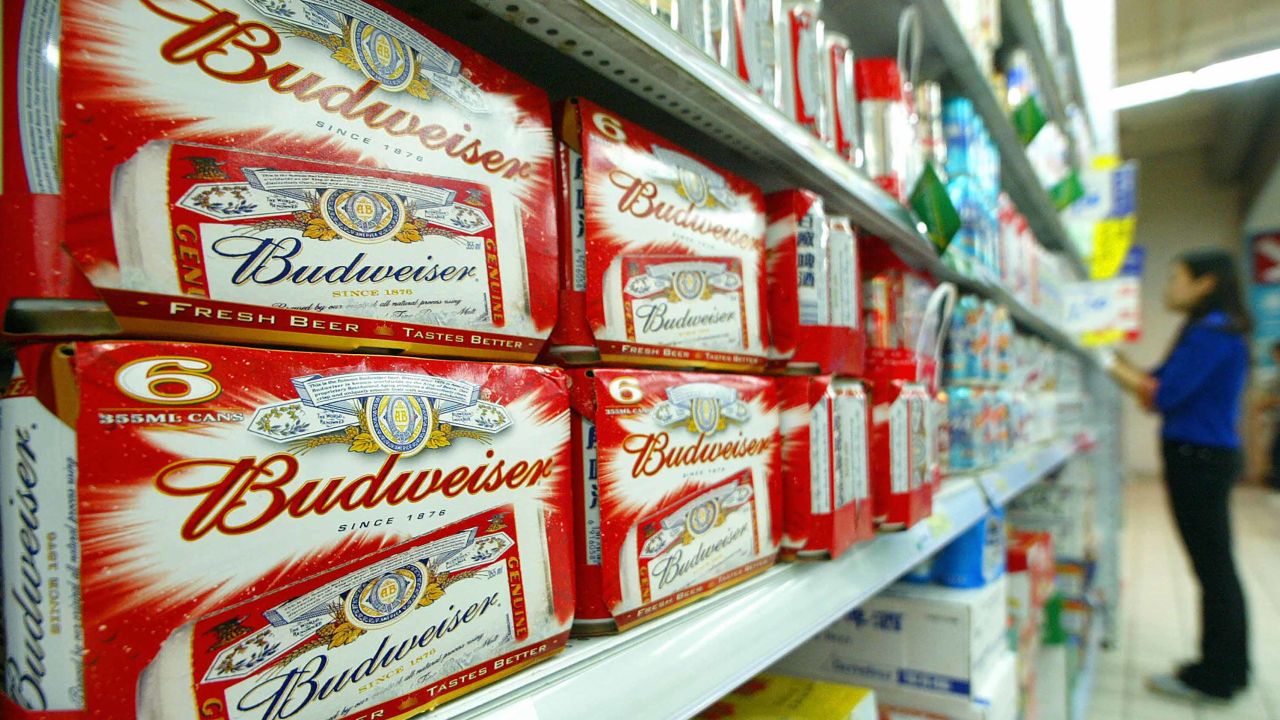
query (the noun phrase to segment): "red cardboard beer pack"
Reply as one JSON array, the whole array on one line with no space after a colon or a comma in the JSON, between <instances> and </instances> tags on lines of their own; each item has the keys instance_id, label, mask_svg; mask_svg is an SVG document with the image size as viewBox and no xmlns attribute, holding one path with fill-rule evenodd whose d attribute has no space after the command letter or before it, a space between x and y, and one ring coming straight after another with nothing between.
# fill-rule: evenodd
<instances>
[{"instance_id":1,"label":"red cardboard beer pack","mask_svg":"<svg viewBox=\"0 0 1280 720\"><path fill-rule=\"evenodd\" d=\"M62 3L61 49L62 167L66 246L128 334L344 349L383 347L419 354L530 360L539 353L555 317L554 164L549 102L542 90L398 11L356 0L68 0ZM58 135L46 133L32 141L56 142ZM56 157L56 146L31 151Z\"/></svg>"},{"instance_id":2,"label":"red cardboard beer pack","mask_svg":"<svg viewBox=\"0 0 1280 720\"><path fill-rule=\"evenodd\" d=\"M576 633L597 634L620 630L670 611L765 569L775 561L782 530L778 400L773 379L752 376L613 369L570 369L573 424L578 597L574 628Z\"/></svg>"},{"instance_id":3,"label":"red cardboard beer pack","mask_svg":"<svg viewBox=\"0 0 1280 720\"><path fill-rule=\"evenodd\" d=\"M877 526L889 530L907 528L932 514L932 493L940 480L941 464L938 436L943 418L939 408L939 370L950 314L957 294L954 286L946 282L934 288L931 282L903 282L904 274L919 279L883 242L875 239L862 245L862 261L866 276L864 287L868 334L866 381L872 399L871 448L872 493ZM919 292L903 291L906 286L915 286Z\"/></svg>"},{"instance_id":4,"label":"red cardboard beer pack","mask_svg":"<svg viewBox=\"0 0 1280 720\"><path fill-rule=\"evenodd\" d=\"M0 7L0 199L0 223L4 228L4 262L0 264L0 337L9 338L23 333L20 317L23 306L42 299L93 301L98 297L62 247L61 153L57 34L59 3L39 0L6 0Z\"/></svg>"},{"instance_id":5,"label":"red cardboard beer pack","mask_svg":"<svg viewBox=\"0 0 1280 720\"><path fill-rule=\"evenodd\" d=\"M762 195L754 185L714 166L650 132L584 99L566 101L560 126L562 175L561 308L549 351L568 364L605 363L757 371L765 366L765 216Z\"/></svg>"},{"instance_id":6,"label":"red cardboard beer pack","mask_svg":"<svg viewBox=\"0 0 1280 720\"><path fill-rule=\"evenodd\" d=\"M782 409L780 420L783 443L782 457L784 502L784 532L781 551L784 558L836 558L854 544L874 537L868 455L869 406L867 396L860 382L823 376L806 377L788 376L777 379Z\"/></svg>"},{"instance_id":7,"label":"red cardboard beer pack","mask_svg":"<svg viewBox=\"0 0 1280 720\"><path fill-rule=\"evenodd\" d=\"M767 240L769 353L771 365L849 376L861 375L863 369L865 336L860 327L861 299L856 236L847 218L826 216L821 197L810 191L797 189L772 193L766 197L769 221Z\"/></svg>"},{"instance_id":8,"label":"red cardboard beer pack","mask_svg":"<svg viewBox=\"0 0 1280 720\"><path fill-rule=\"evenodd\" d=\"M22 373L0 405L0 430L7 458L0 473L8 717L262 720L295 717L338 719L401 717L461 694L559 650L568 634L573 611L569 412L563 374L551 368L265 350L181 343L105 342L29 346L18 351Z\"/></svg>"}]
</instances>

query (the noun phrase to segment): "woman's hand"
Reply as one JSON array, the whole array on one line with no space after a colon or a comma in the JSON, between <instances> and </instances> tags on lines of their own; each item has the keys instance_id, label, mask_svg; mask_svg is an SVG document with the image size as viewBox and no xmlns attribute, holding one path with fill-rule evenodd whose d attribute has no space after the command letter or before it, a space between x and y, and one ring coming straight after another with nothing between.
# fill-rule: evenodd
<instances>
[{"instance_id":1,"label":"woman's hand","mask_svg":"<svg viewBox=\"0 0 1280 720\"><path fill-rule=\"evenodd\" d=\"M1145 409L1154 410L1154 401L1158 384L1155 378L1137 367L1124 356L1109 348L1105 348L1098 351L1098 359L1100 364L1121 387L1132 394Z\"/></svg>"}]
</instances>

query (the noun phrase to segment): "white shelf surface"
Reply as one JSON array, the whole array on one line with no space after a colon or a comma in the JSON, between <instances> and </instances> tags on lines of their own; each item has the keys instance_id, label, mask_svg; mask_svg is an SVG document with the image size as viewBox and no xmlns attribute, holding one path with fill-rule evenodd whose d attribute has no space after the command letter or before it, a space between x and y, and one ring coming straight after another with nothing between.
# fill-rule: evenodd
<instances>
[{"instance_id":1,"label":"white shelf surface","mask_svg":"<svg viewBox=\"0 0 1280 720\"><path fill-rule=\"evenodd\" d=\"M425 720L473 718L568 720L622 717L689 718L872 596L977 522L991 506L990 497L1007 499L1051 473L1075 452L1076 442L1063 440L1034 448L981 477L1000 477L991 490L984 490L972 477L949 478L936 498L934 516L904 532L885 534L854 548L836 561L782 564L738 586L619 635L572 641L564 652L540 664L448 704L424 716Z\"/></svg>"}]
</instances>

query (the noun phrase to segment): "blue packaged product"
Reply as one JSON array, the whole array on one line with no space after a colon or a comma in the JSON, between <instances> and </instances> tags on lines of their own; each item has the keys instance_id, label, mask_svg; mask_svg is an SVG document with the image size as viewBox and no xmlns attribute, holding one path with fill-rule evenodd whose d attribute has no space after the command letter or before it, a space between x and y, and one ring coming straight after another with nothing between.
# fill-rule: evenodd
<instances>
[{"instance_id":1,"label":"blue packaged product","mask_svg":"<svg viewBox=\"0 0 1280 720\"><path fill-rule=\"evenodd\" d=\"M933 561L933 581L941 585L958 588L974 588L984 586L1000 578L1005 573L1007 546L1003 511L994 509L974 526L959 536L936 555Z\"/></svg>"},{"instance_id":2,"label":"blue packaged product","mask_svg":"<svg viewBox=\"0 0 1280 720\"><path fill-rule=\"evenodd\" d=\"M931 584L933 581L933 561L931 558L923 561L914 566L904 575L900 579L901 581L916 584Z\"/></svg>"},{"instance_id":3,"label":"blue packaged product","mask_svg":"<svg viewBox=\"0 0 1280 720\"><path fill-rule=\"evenodd\" d=\"M950 467L953 472L961 472L973 469L976 465L976 445L975 440L976 410L973 389L961 386L949 389L948 419L949 431L949 459Z\"/></svg>"}]
</instances>

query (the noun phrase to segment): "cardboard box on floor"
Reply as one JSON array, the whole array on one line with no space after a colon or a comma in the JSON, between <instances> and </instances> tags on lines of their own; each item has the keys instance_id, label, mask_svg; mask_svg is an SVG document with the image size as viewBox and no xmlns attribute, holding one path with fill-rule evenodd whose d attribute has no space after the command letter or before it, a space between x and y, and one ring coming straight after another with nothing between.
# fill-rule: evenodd
<instances>
[{"instance_id":1,"label":"cardboard box on floor","mask_svg":"<svg viewBox=\"0 0 1280 720\"><path fill-rule=\"evenodd\" d=\"M977 685L976 680L1007 653L1006 622L1006 584L1003 578L981 588L961 590L928 585L897 584L854 610L779 663L776 672L850 684L866 684L878 689L897 687L917 689L936 694L970 697Z\"/></svg>"},{"instance_id":2,"label":"cardboard box on floor","mask_svg":"<svg viewBox=\"0 0 1280 720\"><path fill-rule=\"evenodd\" d=\"M1003 652L976 682L974 694L969 698L902 687L875 688L881 720L1017 720L1019 709L1016 663L1012 653Z\"/></svg>"}]
</instances>

